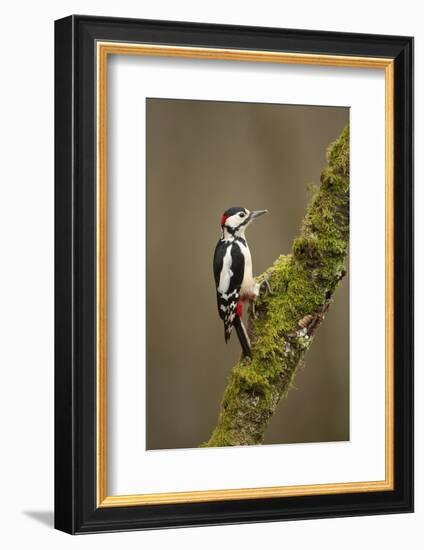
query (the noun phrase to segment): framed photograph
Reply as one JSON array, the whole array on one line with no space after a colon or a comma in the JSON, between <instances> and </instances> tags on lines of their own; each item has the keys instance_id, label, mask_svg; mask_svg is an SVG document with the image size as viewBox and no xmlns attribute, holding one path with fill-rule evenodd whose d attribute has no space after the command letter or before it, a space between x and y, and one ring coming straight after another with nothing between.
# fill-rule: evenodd
<instances>
[{"instance_id":1,"label":"framed photograph","mask_svg":"<svg viewBox=\"0 0 424 550\"><path fill-rule=\"evenodd\" d=\"M413 38L403 37L76 16L55 22L55 527L72 534L125 530L405 512L413 510L413 209L413 116Z\"/></svg>"}]
</instances>

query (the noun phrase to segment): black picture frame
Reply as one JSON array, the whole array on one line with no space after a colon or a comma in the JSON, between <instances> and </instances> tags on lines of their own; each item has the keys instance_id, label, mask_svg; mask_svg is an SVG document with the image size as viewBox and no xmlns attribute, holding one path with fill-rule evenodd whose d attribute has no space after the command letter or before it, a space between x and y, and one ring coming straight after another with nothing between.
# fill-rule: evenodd
<instances>
[{"instance_id":1,"label":"black picture frame","mask_svg":"<svg viewBox=\"0 0 424 550\"><path fill-rule=\"evenodd\" d=\"M409 512L413 511L413 39L409 37L186 23L72 15L55 22L55 528L72 534L139 529L208 525ZM390 58L394 60L394 249L395 309L394 368L394 491L385 491L240 500L100 508L96 504L96 216L96 162L95 45L98 40L243 49L352 56Z\"/></svg>"}]
</instances>

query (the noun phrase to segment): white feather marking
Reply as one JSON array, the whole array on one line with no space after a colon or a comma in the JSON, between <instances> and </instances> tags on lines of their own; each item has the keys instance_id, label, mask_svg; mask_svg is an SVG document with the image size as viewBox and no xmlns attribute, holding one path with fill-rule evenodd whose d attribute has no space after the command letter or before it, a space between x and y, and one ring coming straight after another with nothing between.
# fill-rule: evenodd
<instances>
[{"instance_id":1,"label":"white feather marking","mask_svg":"<svg viewBox=\"0 0 424 550\"><path fill-rule=\"evenodd\" d=\"M225 255L223 259L223 264L222 269L220 275L220 279L218 288L218 292L224 296L228 291L233 273L231 269L232 262L231 251L233 244L227 247Z\"/></svg>"}]
</instances>

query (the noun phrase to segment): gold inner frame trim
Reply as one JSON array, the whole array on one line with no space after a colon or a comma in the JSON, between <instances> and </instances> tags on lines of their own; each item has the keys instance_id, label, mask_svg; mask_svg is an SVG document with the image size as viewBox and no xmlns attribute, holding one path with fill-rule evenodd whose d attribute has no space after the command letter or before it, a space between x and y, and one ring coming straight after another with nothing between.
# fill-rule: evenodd
<instances>
[{"instance_id":1,"label":"gold inner frame trim","mask_svg":"<svg viewBox=\"0 0 424 550\"><path fill-rule=\"evenodd\" d=\"M146 44L98 41L96 45L97 63L97 208L97 340L96 344L97 378L97 507L112 507L264 498L315 495L383 491L394 490L394 268L394 140L393 136L394 114L394 59L380 58L258 51L248 50L169 46ZM107 63L109 55L131 55L256 62L359 68L384 69L385 75L385 222L385 337L385 480L372 481L234 489L108 496L107 490Z\"/></svg>"}]
</instances>

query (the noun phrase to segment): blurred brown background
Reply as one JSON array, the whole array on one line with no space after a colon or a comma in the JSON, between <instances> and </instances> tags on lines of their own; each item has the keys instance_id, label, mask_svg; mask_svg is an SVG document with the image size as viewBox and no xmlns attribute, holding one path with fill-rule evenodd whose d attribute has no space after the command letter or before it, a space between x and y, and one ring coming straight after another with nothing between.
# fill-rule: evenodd
<instances>
[{"instance_id":1,"label":"blurred brown background","mask_svg":"<svg viewBox=\"0 0 424 550\"><path fill-rule=\"evenodd\" d=\"M254 274L259 274L272 264L279 254L290 252L292 241L297 234L311 194L307 183L319 183L320 172L326 163L325 154L327 146L339 136L349 117L349 108L299 106L180 100L148 99L146 107L147 121L147 440L147 449L196 447L208 439L216 423L227 376L241 353L235 333L227 346L224 341L222 322L218 317L212 268L213 251L220 234L220 216L229 206L243 206L249 209L268 209L269 213L250 226L247 235L253 261ZM295 387L280 404L267 432L265 444L349 440L349 284L346 276L336 292L334 302L306 357L306 367L299 370L295 379Z\"/></svg>"}]
</instances>

